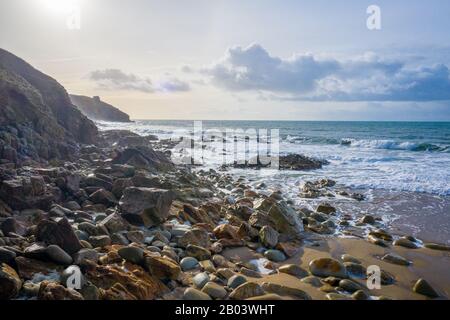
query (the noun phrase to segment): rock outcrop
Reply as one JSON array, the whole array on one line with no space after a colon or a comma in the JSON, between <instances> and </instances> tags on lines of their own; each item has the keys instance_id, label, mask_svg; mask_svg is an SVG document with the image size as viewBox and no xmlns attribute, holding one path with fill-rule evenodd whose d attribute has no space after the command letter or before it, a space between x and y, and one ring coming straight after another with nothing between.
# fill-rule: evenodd
<instances>
[{"instance_id":1,"label":"rock outcrop","mask_svg":"<svg viewBox=\"0 0 450 320\"><path fill-rule=\"evenodd\" d=\"M85 115L89 118L93 120L99 120L115 122L130 122L130 118L129 115L121 111L117 108L109 104L102 101L99 96L90 97L79 95L70 95L70 98L73 104Z\"/></svg>"},{"instance_id":2,"label":"rock outcrop","mask_svg":"<svg viewBox=\"0 0 450 320\"><path fill-rule=\"evenodd\" d=\"M65 89L55 80L34 68L23 60L4 50L0 49L0 156L1 162L18 163L28 159L37 160L48 160L56 158L69 158L76 152L78 143L91 144L97 141L97 129L94 123L82 114L78 109L73 106Z\"/></svg>"}]
</instances>

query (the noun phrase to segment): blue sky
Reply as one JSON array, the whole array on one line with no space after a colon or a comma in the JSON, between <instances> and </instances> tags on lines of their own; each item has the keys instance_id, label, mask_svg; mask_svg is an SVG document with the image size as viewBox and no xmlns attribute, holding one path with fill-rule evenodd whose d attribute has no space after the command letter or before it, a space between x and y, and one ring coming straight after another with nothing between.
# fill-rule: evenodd
<instances>
[{"instance_id":1,"label":"blue sky","mask_svg":"<svg viewBox=\"0 0 450 320\"><path fill-rule=\"evenodd\" d=\"M182 119L379 120L450 120L450 18L450 2L442 0L421 1L417 0L376 1L354 0L347 1L255 0L177 0L156 1L148 0L1 0L0 5L0 46L22 57L63 84L69 92L88 95L98 95L129 113L133 118ZM368 30L366 9L371 4L381 8L381 30ZM73 6L81 8L81 29L69 30L65 24Z\"/></svg>"}]
</instances>

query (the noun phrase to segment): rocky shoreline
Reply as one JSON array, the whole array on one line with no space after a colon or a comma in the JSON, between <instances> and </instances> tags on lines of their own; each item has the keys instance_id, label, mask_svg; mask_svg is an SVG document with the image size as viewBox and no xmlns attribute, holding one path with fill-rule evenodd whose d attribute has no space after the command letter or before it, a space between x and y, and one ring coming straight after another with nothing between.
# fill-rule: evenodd
<instances>
[{"instance_id":1,"label":"rocky shoreline","mask_svg":"<svg viewBox=\"0 0 450 320\"><path fill-rule=\"evenodd\" d=\"M187 167L174 166L160 149L165 147L152 140L153 148L149 147L149 137L142 137L140 146L136 136L126 131L101 133L102 144L81 147L79 162L62 161L46 166L25 166L1 169L0 260L2 266L0 274L0 299L105 299L185 299L189 300L236 299L393 299L405 297L377 293L365 285L367 265L362 262L376 252L378 256L377 263L402 268L400 274L382 270L382 285L394 289L404 286L402 273L412 273L416 261L407 258L410 250L427 256L448 254L449 246L421 242L413 237L398 237L380 228L383 224L372 215L358 216L338 212L331 203L335 193L363 202L363 196L336 190L334 181L324 180L307 183L299 192L306 197L329 197L330 201L319 204L315 211L295 207L279 192L267 190L263 184L251 189L244 177L238 180L226 172L197 170ZM343 252L339 257L333 257L330 252L310 253L325 245L345 241L334 236L337 229L364 248L356 257ZM448 287L434 287L417 275L416 283L411 284L409 298L446 298ZM82 271L81 290L67 288L67 280L74 265ZM134 147L118 147L118 142L134 138ZM303 260L307 251L312 260Z\"/></svg>"},{"instance_id":2,"label":"rocky shoreline","mask_svg":"<svg viewBox=\"0 0 450 320\"><path fill-rule=\"evenodd\" d=\"M365 195L341 189L330 179L307 182L298 192L302 197L322 199L315 210L298 207L277 190L270 189L263 183L253 187L246 177L233 176L225 170L208 170L186 165L174 165L170 160L170 144L153 136L142 137L125 130L98 132L94 124L73 107L64 88L10 53L0 52L0 143L0 299L77 300L148 300L152 299L225 300L329 299L335 300L414 299L447 299L450 293L448 267L450 246L424 242L413 237L391 233L375 215L341 212L332 203L337 196L364 202ZM288 156L281 161L287 170L317 169L326 163L302 156ZM381 268L381 289L367 288L367 269L375 264Z\"/></svg>"}]
</instances>

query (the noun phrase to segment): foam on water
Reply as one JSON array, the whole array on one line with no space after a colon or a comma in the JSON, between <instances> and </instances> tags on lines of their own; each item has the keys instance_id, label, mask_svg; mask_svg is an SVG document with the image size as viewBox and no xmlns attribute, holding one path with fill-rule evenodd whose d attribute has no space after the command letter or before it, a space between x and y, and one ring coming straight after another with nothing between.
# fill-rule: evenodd
<instances>
[{"instance_id":1,"label":"foam on water","mask_svg":"<svg viewBox=\"0 0 450 320\"><path fill-rule=\"evenodd\" d=\"M268 178L281 185L290 185L299 179L311 179L327 177L337 180L341 184L354 188L365 188L401 191L423 192L440 195L450 195L450 123L365 123L351 122L347 123L329 122L302 122L210 121L204 123L204 128L249 128L280 129L280 150L281 154L296 153L328 160L331 163L320 170L308 172L292 172L286 171L268 174ZM173 132L182 128L193 131L193 121L138 121L131 124L101 122L97 123L101 129L126 129L142 135L155 134L161 139L167 139L172 137ZM207 167L214 167L222 164L227 151L227 146L213 145L204 150L203 156ZM245 175L258 175L265 174L260 172L254 173L246 172ZM233 170L238 174L244 174L238 170ZM254 149L249 153L255 153Z\"/></svg>"}]
</instances>

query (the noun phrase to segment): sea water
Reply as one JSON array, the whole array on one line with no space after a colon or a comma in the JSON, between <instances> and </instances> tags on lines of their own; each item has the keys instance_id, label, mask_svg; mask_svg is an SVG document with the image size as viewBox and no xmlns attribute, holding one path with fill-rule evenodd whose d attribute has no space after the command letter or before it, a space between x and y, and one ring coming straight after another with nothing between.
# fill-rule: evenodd
<instances>
[{"instance_id":1,"label":"sea water","mask_svg":"<svg viewBox=\"0 0 450 320\"><path fill-rule=\"evenodd\" d=\"M319 170L299 172L295 171L262 171L237 169L229 170L233 175L246 177L255 183L263 181L273 188L282 190L284 194L299 204L307 204L314 205L314 201L305 200L298 197L300 187L305 181L326 178L335 179L339 185L362 191L372 200L354 207L354 203L343 203L343 209L381 213L387 221L400 221L403 228L412 233L436 237L442 242L450 242L450 122L334 122L312 121L202 121L202 127L205 131L209 129L229 130L279 130L279 150L281 154L295 153L326 160L330 163ZM168 139L181 129L192 132L194 128L194 121L152 120L139 120L130 124L98 122L100 129L127 129L141 135L156 135L161 139ZM221 163L224 149L220 148L206 148L204 152L204 167L218 167Z\"/></svg>"}]
</instances>

